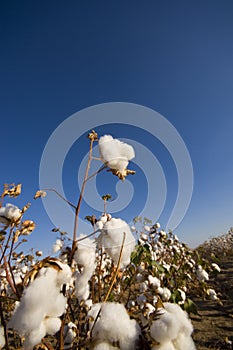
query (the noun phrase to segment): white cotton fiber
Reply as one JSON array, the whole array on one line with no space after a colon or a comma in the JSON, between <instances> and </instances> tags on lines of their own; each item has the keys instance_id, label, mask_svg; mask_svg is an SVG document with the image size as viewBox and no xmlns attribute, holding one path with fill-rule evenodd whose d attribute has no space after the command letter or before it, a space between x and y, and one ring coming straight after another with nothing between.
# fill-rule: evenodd
<instances>
[{"instance_id":1,"label":"white cotton fiber","mask_svg":"<svg viewBox=\"0 0 233 350\"><path fill-rule=\"evenodd\" d=\"M155 340L161 344L153 346L153 350L168 350L172 349L177 350L195 350L196 348L191 336L193 329L193 327L187 313L181 309L179 305L166 302L168 303L164 303L164 309L160 309L163 314L157 320L153 321L150 330L151 337ZM173 344L173 348L169 342Z\"/></svg>"},{"instance_id":2,"label":"white cotton fiber","mask_svg":"<svg viewBox=\"0 0 233 350\"><path fill-rule=\"evenodd\" d=\"M191 337L191 336L186 335L183 333L179 333L178 337L173 341L174 347L175 345L175 350L185 350L183 349L192 350L196 350L195 344L194 343Z\"/></svg>"},{"instance_id":3,"label":"white cotton fiber","mask_svg":"<svg viewBox=\"0 0 233 350\"><path fill-rule=\"evenodd\" d=\"M98 238L98 243L99 247L104 246L105 250L113 260L116 266L119 259L123 238L124 233L126 234L125 239L120 266L122 268L127 266L130 262L130 258L131 254L134 249L135 245L135 240L127 223L123 220L119 218L111 218L111 220L107 221L104 225Z\"/></svg>"},{"instance_id":4,"label":"white cotton fiber","mask_svg":"<svg viewBox=\"0 0 233 350\"><path fill-rule=\"evenodd\" d=\"M120 348L113 346L110 343L106 342L101 342L103 341L99 342L93 345L90 349L91 350L116 350Z\"/></svg>"},{"instance_id":5,"label":"white cotton fiber","mask_svg":"<svg viewBox=\"0 0 233 350\"><path fill-rule=\"evenodd\" d=\"M58 332L61 326L61 322L60 318L56 317L48 317L44 319L44 323L46 330L46 334L53 335Z\"/></svg>"},{"instance_id":6,"label":"white cotton fiber","mask_svg":"<svg viewBox=\"0 0 233 350\"><path fill-rule=\"evenodd\" d=\"M9 220L13 222L18 220L20 217L22 213L20 209L16 206L12 204L8 203L5 207L1 207L0 210L0 222L4 224L7 224Z\"/></svg>"},{"instance_id":7,"label":"white cotton fiber","mask_svg":"<svg viewBox=\"0 0 233 350\"><path fill-rule=\"evenodd\" d=\"M129 161L135 157L135 153L133 147L117 139L115 139L110 135L104 135L106 136L102 136L99 140L99 149L100 155L103 161L109 168L117 170L121 173L127 168Z\"/></svg>"},{"instance_id":8,"label":"white cotton fiber","mask_svg":"<svg viewBox=\"0 0 233 350\"><path fill-rule=\"evenodd\" d=\"M77 249L74 256L74 259L78 265L82 266L81 271L76 270L75 277L75 294L79 301L83 300L87 300L89 296L89 281L93 274L95 269L96 249L96 243L89 238L87 238L82 241L78 242ZM86 235L80 235L80 238L84 238Z\"/></svg>"},{"instance_id":9,"label":"white cotton fiber","mask_svg":"<svg viewBox=\"0 0 233 350\"><path fill-rule=\"evenodd\" d=\"M61 322L59 318L65 311L67 299L61 292L62 285L68 282L71 275L71 271L69 266L59 261L57 261L62 270L58 270L51 267L41 268L35 280L34 279L24 291L21 299L9 323L9 326L18 331L20 335L24 335L26 340L25 343L25 349L30 349L35 345L47 334L53 334L59 330Z\"/></svg>"},{"instance_id":10,"label":"white cotton fiber","mask_svg":"<svg viewBox=\"0 0 233 350\"><path fill-rule=\"evenodd\" d=\"M171 314L165 310L161 309L160 312L163 313L159 318L158 320L152 322L152 324L150 330L151 337L158 342L161 343L171 340L175 339L177 337L179 330L179 326L174 315Z\"/></svg>"},{"instance_id":11,"label":"white cotton fiber","mask_svg":"<svg viewBox=\"0 0 233 350\"><path fill-rule=\"evenodd\" d=\"M92 306L91 310L88 312L88 316L90 316L95 320L96 316L101 307L100 315L98 319L92 332L93 341L107 342L111 344L115 343L119 344L121 350L135 350L137 341L139 337L140 333L140 328L136 321L130 319L128 314L123 304L112 302L107 303L97 304ZM93 325L92 321L91 328Z\"/></svg>"},{"instance_id":12,"label":"white cotton fiber","mask_svg":"<svg viewBox=\"0 0 233 350\"><path fill-rule=\"evenodd\" d=\"M44 323L41 323L39 327L36 329L35 329L29 333L25 336L25 341L23 345L23 349L26 350L32 350L34 346L40 342L42 338L46 335L46 329Z\"/></svg>"},{"instance_id":13,"label":"white cotton fiber","mask_svg":"<svg viewBox=\"0 0 233 350\"><path fill-rule=\"evenodd\" d=\"M152 350L176 350L176 349L171 341L167 341L167 342L157 345L154 345L152 348ZM184 350L190 350L192 349L186 348L181 349Z\"/></svg>"},{"instance_id":14,"label":"white cotton fiber","mask_svg":"<svg viewBox=\"0 0 233 350\"><path fill-rule=\"evenodd\" d=\"M172 303L164 303L165 309L169 312L173 314L176 318L178 323L179 323L180 331L181 332L188 336L190 336L191 335L193 331L193 327L191 321L188 316L188 315L179 305Z\"/></svg>"}]
</instances>

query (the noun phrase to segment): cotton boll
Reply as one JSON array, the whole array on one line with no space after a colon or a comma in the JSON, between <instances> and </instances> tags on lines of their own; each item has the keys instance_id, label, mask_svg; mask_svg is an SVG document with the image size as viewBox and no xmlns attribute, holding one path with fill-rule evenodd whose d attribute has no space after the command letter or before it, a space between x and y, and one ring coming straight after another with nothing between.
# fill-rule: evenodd
<instances>
[{"instance_id":1,"label":"cotton boll","mask_svg":"<svg viewBox=\"0 0 233 350\"><path fill-rule=\"evenodd\" d=\"M158 290L158 292L161 296L163 301L168 301L170 299L171 295L171 293L169 289L165 287L161 288L163 287L160 287L156 290Z\"/></svg>"},{"instance_id":2,"label":"cotton boll","mask_svg":"<svg viewBox=\"0 0 233 350\"><path fill-rule=\"evenodd\" d=\"M209 280L209 276L207 272L203 269L201 265L198 265L196 273L197 275L197 279L202 282L207 281L205 280Z\"/></svg>"},{"instance_id":3,"label":"cotton boll","mask_svg":"<svg viewBox=\"0 0 233 350\"><path fill-rule=\"evenodd\" d=\"M12 317L9 323L9 326L15 329L22 335L27 335L28 342L25 344L30 348L31 344L35 344L36 340L40 341L39 337L42 333L42 338L46 333L46 327L43 321L48 317L52 317L56 318L64 313L66 306L66 299L60 291L61 289L61 283L67 281L70 272L70 268L61 263L60 267L63 267L63 270L58 271L53 268L42 268L40 269L36 279L32 281L30 285L24 290L21 300ZM58 324L58 320L56 324ZM38 336L37 332L38 329Z\"/></svg>"},{"instance_id":4,"label":"cotton boll","mask_svg":"<svg viewBox=\"0 0 233 350\"><path fill-rule=\"evenodd\" d=\"M89 238L87 238L77 244L77 249L75 253L74 258L78 265L79 264L85 266L90 264L94 264L95 260L95 256L96 246L95 242ZM82 234L81 233L80 238L84 238L87 236Z\"/></svg>"},{"instance_id":5,"label":"cotton boll","mask_svg":"<svg viewBox=\"0 0 233 350\"><path fill-rule=\"evenodd\" d=\"M166 310L175 316L180 328L180 332L183 332L185 335L190 336L193 331L193 327L191 321L188 316L187 312L184 311L179 305L172 303L164 303L164 306Z\"/></svg>"},{"instance_id":6,"label":"cotton boll","mask_svg":"<svg viewBox=\"0 0 233 350\"><path fill-rule=\"evenodd\" d=\"M18 220L22 214L22 211L16 206L12 204L8 203L7 205L6 203L6 207L1 207L0 210L0 222L4 224L6 224L10 221L14 222Z\"/></svg>"},{"instance_id":7,"label":"cotton boll","mask_svg":"<svg viewBox=\"0 0 233 350\"><path fill-rule=\"evenodd\" d=\"M63 242L59 239L57 240L56 241L56 242L53 246L53 253L57 253L58 251L62 249L63 245Z\"/></svg>"},{"instance_id":8,"label":"cotton boll","mask_svg":"<svg viewBox=\"0 0 233 350\"><path fill-rule=\"evenodd\" d=\"M178 324L175 316L168 312L164 309L161 309L162 316L161 314L158 320L152 322L152 324L150 328L150 334L152 338L156 341L160 343L164 343L170 340L172 340L176 338L178 334L179 330L179 326Z\"/></svg>"},{"instance_id":9,"label":"cotton boll","mask_svg":"<svg viewBox=\"0 0 233 350\"><path fill-rule=\"evenodd\" d=\"M56 317L47 317L44 319L44 323L46 330L46 334L53 335L58 332L61 326L61 322L60 318Z\"/></svg>"},{"instance_id":10,"label":"cotton boll","mask_svg":"<svg viewBox=\"0 0 233 350\"><path fill-rule=\"evenodd\" d=\"M151 276L153 275L149 275L148 278L149 283L152 287L153 286L154 289L156 289L160 287L160 280L156 277Z\"/></svg>"},{"instance_id":11,"label":"cotton boll","mask_svg":"<svg viewBox=\"0 0 233 350\"><path fill-rule=\"evenodd\" d=\"M112 139L114 138L110 135L104 135L106 136L102 136L99 140L99 149L100 155L103 161L109 168L117 170L121 173L127 168L129 161L135 157L135 155L133 147L117 139Z\"/></svg>"},{"instance_id":12,"label":"cotton boll","mask_svg":"<svg viewBox=\"0 0 233 350\"><path fill-rule=\"evenodd\" d=\"M104 225L101 233L98 238L98 246L101 247L102 245L113 260L116 265L119 259L122 244L123 240L123 235L125 232L125 239L120 266L120 268L124 268L126 266L130 263L130 258L131 254L134 249L135 245L135 240L133 236L127 223L121 219L117 218L111 218L111 220L107 221Z\"/></svg>"},{"instance_id":13,"label":"cotton boll","mask_svg":"<svg viewBox=\"0 0 233 350\"><path fill-rule=\"evenodd\" d=\"M68 324L64 326L64 344L67 345L68 349L70 347L76 336L77 332L77 327L73 322L69 322Z\"/></svg>"},{"instance_id":14,"label":"cotton boll","mask_svg":"<svg viewBox=\"0 0 233 350\"><path fill-rule=\"evenodd\" d=\"M93 305L92 309L88 312L88 316L91 316L94 321L101 307L101 309L99 317L92 332L93 341L99 341L108 342L111 344L116 343L120 343L120 350L134 350L136 346L136 343L140 334L140 328L135 320L130 320L129 316L123 304L113 302L107 303L97 304ZM91 327L93 326L93 320Z\"/></svg>"}]
</instances>

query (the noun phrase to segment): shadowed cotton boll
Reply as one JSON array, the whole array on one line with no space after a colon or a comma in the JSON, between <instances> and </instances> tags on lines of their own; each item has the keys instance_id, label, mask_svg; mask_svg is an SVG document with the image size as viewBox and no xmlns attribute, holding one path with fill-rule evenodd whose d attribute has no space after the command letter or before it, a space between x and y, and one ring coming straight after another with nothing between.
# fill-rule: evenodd
<instances>
[{"instance_id":1,"label":"shadowed cotton boll","mask_svg":"<svg viewBox=\"0 0 233 350\"><path fill-rule=\"evenodd\" d=\"M111 220L105 223L98 238L98 243L99 247L104 246L105 250L113 260L116 265L119 259L123 237L125 232L125 239L120 266L122 269L130 263L130 258L131 254L134 249L135 245L135 240L127 223L121 219L117 218L111 218Z\"/></svg>"},{"instance_id":2,"label":"shadowed cotton boll","mask_svg":"<svg viewBox=\"0 0 233 350\"><path fill-rule=\"evenodd\" d=\"M104 135L106 136L102 136L99 140L99 149L100 155L103 161L109 168L117 170L121 173L127 168L129 161L135 157L135 153L133 147L117 139L115 139L110 135Z\"/></svg>"},{"instance_id":3,"label":"shadowed cotton boll","mask_svg":"<svg viewBox=\"0 0 233 350\"><path fill-rule=\"evenodd\" d=\"M88 283L93 274L95 269L96 249L96 243L89 238L87 238L82 241L78 242L77 249L74 256L74 260L76 261L77 265L81 265L82 267L81 271L76 270L75 279L75 292L76 296L79 300L79 301L83 300L87 300L89 296L89 285ZM84 238L86 235L80 235L80 238Z\"/></svg>"},{"instance_id":4,"label":"shadowed cotton boll","mask_svg":"<svg viewBox=\"0 0 233 350\"><path fill-rule=\"evenodd\" d=\"M25 345L25 349L31 349L35 345L47 334L53 334L58 331L60 323L59 317L64 313L66 306L67 299L63 295L61 292L61 286L65 283L69 282L69 278L71 277L71 271L69 266L60 262L59 261L60 271L51 267L41 268L38 275L24 291L21 299L9 323L9 326L18 331L20 335L24 335L26 339Z\"/></svg>"},{"instance_id":5,"label":"shadowed cotton boll","mask_svg":"<svg viewBox=\"0 0 233 350\"><path fill-rule=\"evenodd\" d=\"M16 206L12 204L8 203L7 205L6 203L6 207L1 207L0 210L0 223L6 224L10 222L8 221L13 221L11 222L17 221L20 217L22 213L20 209Z\"/></svg>"},{"instance_id":6,"label":"shadowed cotton boll","mask_svg":"<svg viewBox=\"0 0 233 350\"><path fill-rule=\"evenodd\" d=\"M128 314L123 304L112 302L108 302L110 303L94 304L88 313L88 316L95 320L96 317L100 309L101 309L99 317L92 331L92 338L94 343L99 342L109 343L109 345L118 344L121 350L135 350L136 346L140 333L140 328L136 321L130 319ZM90 325L91 329L92 328L94 321Z\"/></svg>"}]
</instances>

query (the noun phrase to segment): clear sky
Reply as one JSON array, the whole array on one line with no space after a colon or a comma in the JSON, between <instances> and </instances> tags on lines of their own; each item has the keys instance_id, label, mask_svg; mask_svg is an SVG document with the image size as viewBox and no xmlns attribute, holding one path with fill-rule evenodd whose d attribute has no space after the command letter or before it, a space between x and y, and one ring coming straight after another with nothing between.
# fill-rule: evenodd
<instances>
[{"instance_id":1,"label":"clear sky","mask_svg":"<svg viewBox=\"0 0 233 350\"><path fill-rule=\"evenodd\" d=\"M48 251L56 235L50 232L55 225L50 220L40 200L33 202L32 198L39 186L39 171L42 154L47 141L56 128L70 116L90 106L113 102L120 102L138 104L158 112L170 122L182 137L191 157L194 176L194 186L192 199L186 215L175 231L181 239L194 247L209 237L227 231L233 224L233 173L232 150L233 112L233 4L231 0L179 1L106 1L43 0L38 2L26 0L0 2L0 102L2 155L0 177L0 183L23 183L23 195L12 202L20 206L29 201L33 204L27 215L37 223L37 227L30 239L30 244ZM117 138L134 140L148 148L158 160L167 182L167 198L164 210L159 218L151 218L160 221L162 226L166 225L168 214L172 209L177 193L177 175L173 160L160 141L142 129L125 126L109 115L109 124L97 127L99 134L111 133ZM76 203L78 194L77 173L88 146L86 138L82 136L71 146L63 167L63 187L67 198ZM128 221L137 214L146 199L148 189L146 173L135 162L130 166L138 171L136 176L129 179L135 189L132 202L124 211L116 213ZM102 174L97 177L96 185L100 195L110 192L115 199L117 180L108 174ZM84 203L81 216L99 212ZM155 170L154 188L163 182ZM161 198L155 196L155 208ZM56 177L56 173L50 172L50 178ZM69 133L63 136L69 141Z\"/></svg>"}]
</instances>

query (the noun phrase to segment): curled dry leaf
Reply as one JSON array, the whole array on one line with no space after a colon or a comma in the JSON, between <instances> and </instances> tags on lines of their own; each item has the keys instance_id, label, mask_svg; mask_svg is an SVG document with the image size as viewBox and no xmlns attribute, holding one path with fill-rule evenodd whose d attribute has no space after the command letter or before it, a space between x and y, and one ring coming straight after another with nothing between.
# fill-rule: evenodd
<instances>
[{"instance_id":1,"label":"curled dry leaf","mask_svg":"<svg viewBox=\"0 0 233 350\"><path fill-rule=\"evenodd\" d=\"M36 226L34 222L30 220L26 220L22 222L21 226L21 230L20 230L22 235L27 235L31 233L35 228L35 226Z\"/></svg>"}]
</instances>

